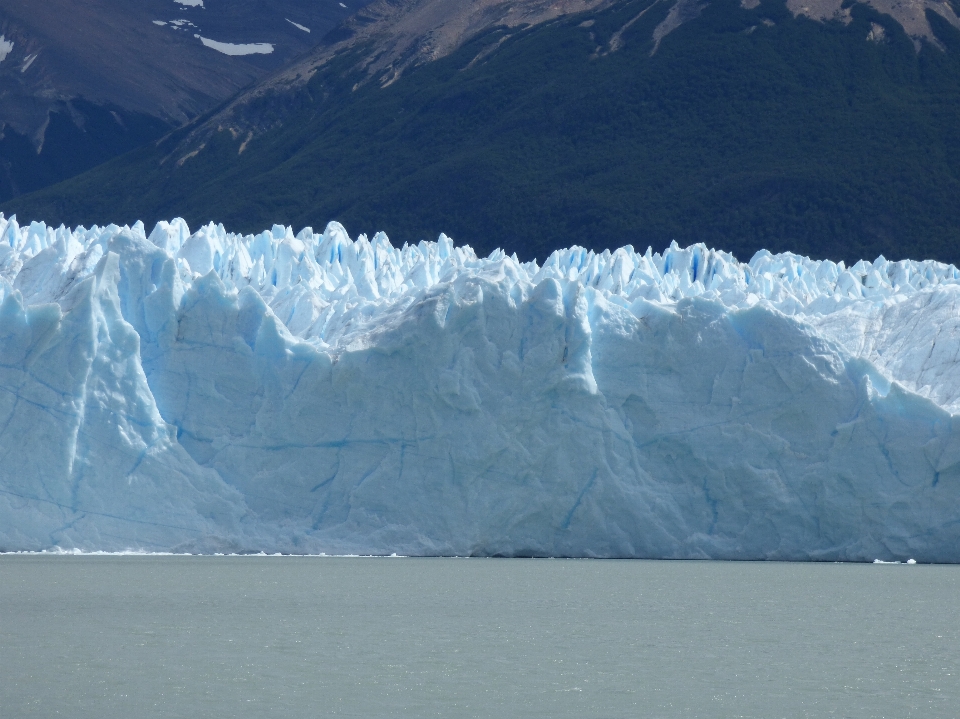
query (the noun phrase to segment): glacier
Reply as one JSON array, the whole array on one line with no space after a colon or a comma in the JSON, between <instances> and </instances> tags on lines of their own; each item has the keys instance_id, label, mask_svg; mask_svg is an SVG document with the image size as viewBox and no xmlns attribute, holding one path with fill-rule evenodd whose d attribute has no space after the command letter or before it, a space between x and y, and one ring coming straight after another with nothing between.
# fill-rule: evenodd
<instances>
[{"instance_id":1,"label":"glacier","mask_svg":"<svg viewBox=\"0 0 960 719\"><path fill-rule=\"evenodd\" d=\"M278 226L257 235L237 235L211 223L192 233L183 219L158 223L148 236L143 225L57 228L0 216L0 551L62 550L610 557L959 562L960 551L960 271L933 261L835 263L761 251L747 263L701 245L640 254L630 246L598 253L575 247L552 253L541 265L496 251L484 259L447 238L396 248L383 233L354 240L334 221L321 233Z\"/></svg>"}]
</instances>

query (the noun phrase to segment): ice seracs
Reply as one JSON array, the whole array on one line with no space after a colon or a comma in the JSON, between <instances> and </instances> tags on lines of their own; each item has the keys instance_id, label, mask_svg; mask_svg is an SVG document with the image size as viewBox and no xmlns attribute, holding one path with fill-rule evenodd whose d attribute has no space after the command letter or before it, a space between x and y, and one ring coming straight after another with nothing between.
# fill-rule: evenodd
<instances>
[{"instance_id":1,"label":"ice seracs","mask_svg":"<svg viewBox=\"0 0 960 719\"><path fill-rule=\"evenodd\" d=\"M960 376L955 359L960 348L960 272L937 262L828 262L760 252L748 264L702 246L638 253L630 246L597 254L575 246L527 264L499 251L484 259L447 238L395 248L384 234L352 240L337 222L320 233L277 226L258 235L235 235L212 223L193 233L182 220L160 223L147 235L144 226L66 229L0 218L0 549L46 549L448 554L960 561Z\"/></svg>"}]
</instances>

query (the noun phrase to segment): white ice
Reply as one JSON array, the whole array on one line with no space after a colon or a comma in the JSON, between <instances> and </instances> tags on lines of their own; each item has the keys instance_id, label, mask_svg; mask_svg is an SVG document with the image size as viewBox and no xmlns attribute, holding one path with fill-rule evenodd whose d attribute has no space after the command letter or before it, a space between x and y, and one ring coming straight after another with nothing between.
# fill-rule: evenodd
<instances>
[{"instance_id":1,"label":"white ice","mask_svg":"<svg viewBox=\"0 0 960 719\"><path fill-rule=\"evenodd\" d=\"M859 262L853 266L761 251L748 264L700 245L639 254L630 246L597 254L574 246L528 264L498 251L483 259L448 238L395 248L383 234L352 240L337 222L320 234L277 226L258 235L237 236L212 223L192 233L183 221L161 222L147 235L142 227L55 228L0 218L0 551L38 550L472 554L888 561L960 561L960 271L938 262Z\"/></svg>"},{"instance_id":2,"label":"white ice","mask_svg":"<svg viewBox=\"0 0 960 719\"><path fill-rule=\"evenodd\" d=\"M310 28L300 24L288 19L286 19L288 23L305 32L309 33L311 32ZM0 36L0 39L2 39L2 36Z\"/></svg>"},{"instance_id":3,"label":"white ice","mask_svg":"<svg viewBox=\"0 0 960 719\"><path fill-rule=\"evenodd\" d=\"M7 41L4 36L5 35L0 34L0 62L6 59L6 58L13 49L14 45L13 41Z\"/></svg>"},{"instance_id":4,"label":"white ice","mask_svg":"<svg viewBox=\"0 0 960 719\"><path fill-rule=\"evenodd\" d=\"M227 55L236 56L240 56L254 54L268 54L272 53L274 49L272 44L268 43L252 43L240 44L220 42L208 39L195 33L196 38L200 39L205 46Z\"/></svg>"}]
</instances>

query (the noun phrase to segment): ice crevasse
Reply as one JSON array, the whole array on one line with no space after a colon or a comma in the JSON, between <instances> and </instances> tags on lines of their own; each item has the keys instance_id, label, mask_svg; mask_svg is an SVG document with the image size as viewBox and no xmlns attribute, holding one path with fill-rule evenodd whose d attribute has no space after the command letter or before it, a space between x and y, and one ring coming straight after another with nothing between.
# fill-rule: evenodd
<instances>
[{"instance_id":1,"label":"ice crevasse","mask_svg":"<svg viewBox=\"0 0 960 719\"><path fill-rule=\"evenodd\" d=\"M842 560L960 561L960 271L937 262L859 262L853 266L761 251L746 264L702 245L641 254L629 246L599 254L577 247L555 252L540 265L498 251L483 259L441 234L439 241L393 247L384 234L354 240L335 222L320 234L277 226L258 235L237 235L211 223L192 234L184 221L161 222L147 235L142 225L59 229L0 216L0 551L53 549L178 551Z\"/></svg>"}]
</instances>

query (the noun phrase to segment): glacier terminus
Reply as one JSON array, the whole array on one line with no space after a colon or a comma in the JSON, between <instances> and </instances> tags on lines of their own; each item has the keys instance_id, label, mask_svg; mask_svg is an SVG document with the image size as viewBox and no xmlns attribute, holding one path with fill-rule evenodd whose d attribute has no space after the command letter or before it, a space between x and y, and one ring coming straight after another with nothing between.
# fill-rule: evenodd
<instances>
[{"instance_id":1,"label":"glacier terminus","mask_svg":"<svg viewBox=\"0 0 960 719\"><path fill-rule=\"evenodd\" d=\"M0 216L0 551L50 550L541 556L960 562L960 270L933 261L835 263L761 251L747 263L701 245L640 254L629 246L599 254L575 246L527 264L498 251L483 259L446 238L395 248L384 234L352 240L341 225L331 222L321 234L282 227L244 237L212 223L192 233L184 221L160 222L148 235L143 225L60 229Z\"/></svg>"}]
</instances>

